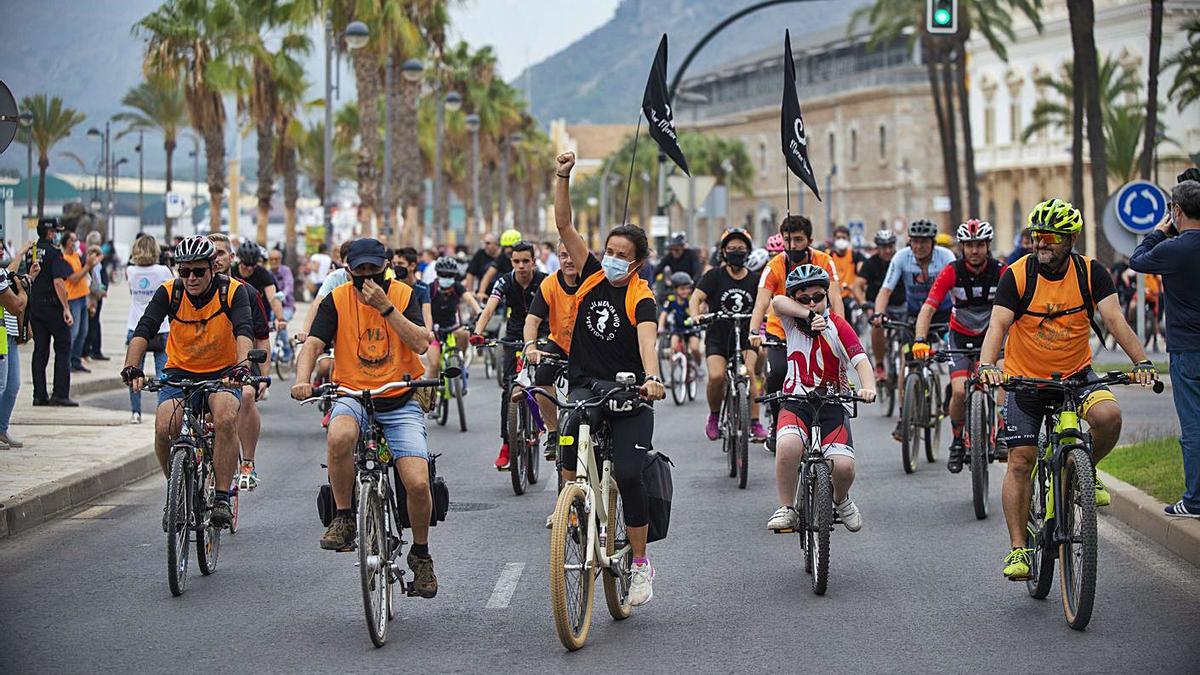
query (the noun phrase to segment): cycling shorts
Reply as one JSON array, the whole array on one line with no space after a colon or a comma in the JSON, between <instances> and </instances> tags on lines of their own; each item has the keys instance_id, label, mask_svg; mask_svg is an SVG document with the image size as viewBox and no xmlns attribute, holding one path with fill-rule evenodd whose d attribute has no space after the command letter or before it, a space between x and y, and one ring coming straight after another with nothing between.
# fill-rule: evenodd
<instances>
[{"instance_id":1,"label":"cycling shorts","mask_svg":"<svg viewBox=\"0 0 1200 675\"><path fill-rule=\"evenodd\" d=\"M1047 416L1052 414L1061 402L1061 394L1057 391L1047 391L1044 395L1024 392L1006 395L1002 414L1005 427L1003 432L1009 448L1022 447L1037 447L1040 433ZM1116 401L1115 397L1106 385L1094 384L1078 391L1077 403L1079 406L1081 418L1085 418L1092 406L1102 401ZM1100 378L1089 368L1070 379L1085 378L1090 382L1094 382Z\"/></svg>"},{"instance_id":2,"label":"cycling shorts","mask_svg":"<svg viewBox=\"0 0 1200 675\"><path fill-rule=\"evenodd\" d=\"M553 385L556 378L561 369L560 365L549 363L539 363L536 367L533 381L536 386L543 387ZM547 341L544 346L539 346L539 351L560 359L566 359L567 355L557 344L552 341Z\"/></svg>"},{"instance_id":3,"label":"cycling shorts","mask_svg":"<svg viewBox=\"0 0 1200 675\"><path fill-rule=\"evenodd\" d=\"M964 378L969 376L974 369L977 358L964 354L951 354L951 378ZM952 331L949 335L949 345L952 350L971 350L978 349L982 346L984 335L972 336Z\"/></svg>"},{"instance_id":4,"label":"cycling shorts","mask_svg":"<svg viewBox=\"0 0 1200 675\"><path fill-rule=\"evenodd\" d=\"M714 322L707 330L705 336L705 356L721 356L727 359L732 355L733 349L734 333L733 326L727 321L722 322ZM743 351L751 349L748 327L748 322L743 322L741 334L741 347Z\"/></svg>"},{"instance_id":5,"label":"cycling shorts","mask_svg":"<svg viewBox=\"0 0 1200 675\"><path fill-rule=\"evenodd\" d=\"M180 400L184 399L184 391L180 388L168 385L164 385L157 393L157 402L159 406L169 401ZM205 392L198 390L193 392L189 403L193 410L200 410L204 402L203 397ZM213 394L226 393L233 395L240 402L242 393L241 388L231 388L223 387L215 391L209 392Z\"/></svg>"},{"instance_id":6,"label":"cycling shorts","mask_svg":"<svg viewBox=\"0 0 1200 675\"><path fill-rule=\"evenodd\" d=\"M394 458L413 457L429 459L423 410L417 400L411 400L403 406L395 410L376 413L376 420L379 424ZM362 405L357 399L350 397L340 397L335 401L331 410L330 420L344 416L352 417L359 425L360 433L367 429L368 420Z\"/></svg>"},{"instance_id":7,"label":"cycling shorts","mask_svg":"<svg viewBox=\"0 0 1200 675\"><path fill-rule=\"evenodd\" d=\"M853 442L845 408L839 405L826 405L821 408L819 421L822 435L822 454L827 458L837 455L854 458ZM809 433L813 420L813 409L809 406L789 402L784 404L779 414L777 439L781 439L790 434L798 436L806 449L810 441Z\"/></svg>"}]
</instances>

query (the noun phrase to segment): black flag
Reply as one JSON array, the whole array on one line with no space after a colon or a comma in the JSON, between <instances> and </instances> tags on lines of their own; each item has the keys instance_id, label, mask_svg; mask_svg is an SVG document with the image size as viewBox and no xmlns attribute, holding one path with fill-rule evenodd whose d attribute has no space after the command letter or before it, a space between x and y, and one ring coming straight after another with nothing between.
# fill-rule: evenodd
<instances>
[{"instance_id":1,"label":"black flag","mask_svg":"<svg viewBox=\"0 0 1200 675\"><path fill-rule=\"evenodd\" d=\"M666 73L667 57L667 36L664 34L659 45L645 89L642 105L642 111L648 122L650 135L656 142L661 150L671 158L686 174L690 175L686 159L678 144L678 137L673 120L673 114L668 96Z\"/></svg>"},{"instance_id":2,"label":"black flag","mask_svg":"<svg viewBox=\"0 0 1200 675\"><path fill-rule=\"evenodd\" d=\"M782 103L781 126L782 149L788 168L813 191L820 201L820 195L808 156L807 138L795 86L795 70L789 32L785 29L785 51L784 90Z\"/></svg>"}]
</instances>

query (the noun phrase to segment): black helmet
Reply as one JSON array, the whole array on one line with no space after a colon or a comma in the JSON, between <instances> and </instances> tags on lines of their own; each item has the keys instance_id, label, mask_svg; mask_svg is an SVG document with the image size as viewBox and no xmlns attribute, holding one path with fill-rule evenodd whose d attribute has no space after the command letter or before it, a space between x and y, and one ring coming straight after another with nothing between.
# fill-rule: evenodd
<instances>
[{"instance_id":1,"label":"black helmet","mask_svg":"<svg viewBox=\"0 0 1200 675\"><path fill-rule=\"evenodd\" d=\"M240 261L247 266L253 266L263 259L262 250L260 246L253 240L247 239L239 246L237 254Z\"/></svg>"},{"instance_id":2,"label":"black helmet","mask_svg":"<svg viewBox=\"0 0 1200 675\"><path fill-rule=\"evenodd\" d=\"M672 287L689 286L693 284L693 279L689 273L681 271L672 274L670 278L671 285Z\"/></svg>"}]
</instances>

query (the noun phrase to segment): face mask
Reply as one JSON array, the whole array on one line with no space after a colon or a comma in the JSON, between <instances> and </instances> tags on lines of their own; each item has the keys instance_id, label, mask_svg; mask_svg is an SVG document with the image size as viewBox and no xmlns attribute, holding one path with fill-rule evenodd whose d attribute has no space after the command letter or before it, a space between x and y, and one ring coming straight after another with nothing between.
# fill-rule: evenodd
<instances>
[{"instance_id":1,"label":"face mask","mask_svg":"<svg viewBox=\"0 0 1200 675\"><path fill-rule=\"evenodd\" d=\"M796 250L790 250L786 251L788 257L791 262L799 264L805 261L809 255L808 249L798 251Z\"/></svg>"},{"instance_id":2,"label":"face mask","mask_svg":"<svg viewBox=\"0 0 1200 675\"><path fill-rule=\"evenodd\" d=\"M749 255L748 251L736 250L738 251L729 251L724 254L724 261L734 268L739 268L743 267Z\"/></svg>"},{"instance_id":3,"label":"face mask","mask_svg":"<svg viewBox=\"0 0 1200 675\"><path fill-rule=\"evenodd\" d=\"M849 248L850 242L845 239L837 239L834 243L835 249L839 252L845 252Z\"/></svg>"},{"instance_id":4,"label":"face mask","mask_svg":"<svg viewBox=\"0 0 1200 675\"><path fill-rule=\"evenodd\" d=\"M627 261L611 256L604 256L601 264L607 280L611 282L618 281L627 275L631 264Z\"/></svg>"},{"instance_id":5,"label":"face mask","mask_svg":"<svg viewBox=\"0 0 1200 675\"><path fill-rule=\"evenodd\" d=\"M447 277L438 277L437 282L440 288L447 289L453 287L456 282L455 278Z\"/></svg>"},{"instance_id":6,"label":"face mask","mask_svg":"<svg viewBox=\"0 0 1200 675\"><path fill-rule=\"evenodd\" d=\"M394 276L398 280L403 280L407 278L408 274L408 268L404 266L397 265L393 267Z\"/></svg>"},{"instance_id":7,"label":"face mask","mask_svg":"<svg viewBox=\"0 0 1200 675\"><path fill-rule=\"evenodd\" d=\"M383 271L374 275L364 276L352 276L352 281L356 289L362 291L365 283L367 279L371 279L386 292L388 288L388 282Z\"/></svg>"}]
</instances>

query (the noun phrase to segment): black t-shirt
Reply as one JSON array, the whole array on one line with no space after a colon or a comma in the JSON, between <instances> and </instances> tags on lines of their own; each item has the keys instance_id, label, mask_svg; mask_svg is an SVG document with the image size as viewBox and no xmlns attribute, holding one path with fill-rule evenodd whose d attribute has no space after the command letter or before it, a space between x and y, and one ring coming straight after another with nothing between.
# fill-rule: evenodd
<instances>
[{"instance_id":1,"label":"black t-shirt","mask_svg":"<svg viewBox=\"0 0 1200 675\"><path fill-rule=\"evenodd\" d=\"M1097 305L1106 298L1116 293L1115 285L1107 269L1097 261L1093 260L1090 266L1090 281L1093 304ZM1016 279L1010 266L1001 277L996 291L994 304L1016 312L1019 307L1020 295L1017 291ZM1061 273L1054 274L1049 272L1045 265L1039 265L1038 273L1039 277L1052 281L1062 280L1066 274L1075 275L1074 263L1069 263Z\"/></svg>"},{"instance_id":2,"label":"black t-shirt","mask_svg":"<svg viewBox=\"0 0 1200 675\"><path fill-rule=\"evenodd\" d=\"M481 280L486 271L493 261L493 257L489 256L482 247L475 252L466 268L466 274L472 274L476 279L476 283Z\"/></svg>"},{"instance_id":3,"label":"black t-shirt","mask_svg":"<svg viewBox=\"0 0 1200 675\"><path fill-rule=\"evenodd\" d=\"M430 287L431 299L431 313L434 324L443 330L460 323L458 315L458 310L462 300L468 291L463 284L456 282L453 286L443 289L436 283Z\"/></svg>"},{"instance_id":4,"label":"black t-shirt","mask_svg":"<svg viewBox=\"0 0 1200 675\"><path fill-rule=\"evenodd\" d=\"M658 266L656 274L662 274L665 281L669 275L678 272L687 272L694 280L699 277L701 269L699 261L695 253L690 249L686 249L680 257L674 257L669 254L663 257Z\"/></svg>"},{"instance_id":5,"label":"black t-shirt","mask_svg":"<svg viewBox=\"0 0 1200 675\"><path fill-rule=\"evenodd\" d=\"M256 265L249 276L243 277L239 274L235 274L235 277L248 284L260 293L265 293L265 289L269 286L277 286L276 280L270 271L261 266Z\"/></svg>"},{"instance_id":6,"label":"black t-shirt","mask_svg":"<svg viewBox=\"0 0 1200 675\"><path fill-rule=\"evenodd\" d=\"M626 294L628 286L617 288L605 279L579 300L580 304L574 328L568 372L571 387L586 386L591 379L614 381L618 372L633 372L640 383L645 375L639 348L636 325L631 325L626 310ZM649 297L636 305L635 318L637 323L656 322L657 309L653 298ZM601 264L590 255L582 269L581 278L585 279L601 269Z\"/></svg>"},{"instance_id":7,"label":"black t-shirt","mask_svg":"<svg viewBox=\"0 0 1200 675\"><path fill-rule=\"evenodd\" d=\"M753 273L747 273L743 279L734 279L726 268L722 266L711 269L702 277L696 287L698 291L703 291L707 298L707 304L710 312L724 311L725 312L749 314L753 309L758 287L758 279ZM713 327L721 326L725 329L729 329L729 321L714 322ZM743 324L748 325L748 318Z\"/></svg>"},{"instance_id":8,"label":"black t-shirt","mask_svg":"<svg viewBox=\"0 0 1200 675\"><path fill-rule=\"evenodd\" d=\"M874 302L883 283L890 263L878 255L874 255L863 262L859 271L859 275L866 280L865 296L868 302ZM905 292L902 279L898 283L889 300L889 308L906 305Z\"/></svg>"},{"instance_id":9,"label":"black t-shirt","mask_svg":"<svg viewBox=\"0 0 1200 675\"><path fill-rule=\"evenodd\" d=\"M60 249L51 245L45 240L41 240L37 243L38 255L38 260L41 266L41 271L33 281L30 290L30 304L31 312L55 310L61 312L63 308L54 289L53 280L58 279L66 280L72 273L72 269L69 263L64 258Z\"/></svg>"},{"instance_id":10,"label":"black t-shirt","mask_svg":"<svg viewBox=\"0 0 1200 675\"><path fill-rule=\"evenodd\" d=\"M258 340L265 340L270 338L270 327L268 321L268 310L262 294L249 283L243 283L242 287L246 291L249 302L251 317L251 322L254 338Z\"/></svg>"},{"instance_id":11,"label":"black t-shirt","mask_svg":"<svg viewBox=\"0 0 1200 675\"><path fill-rule=\"evenodd\" d=\"M542 282L546 278L546 274L535 269L531 283L523 288L515 278L515 272L510 272L498 277L491 292L491 297L499 298L503 304L507 306L507 314L505 338L509 340L517 340L522 339L525 319Z\"/></svg>"}]
</instances>

